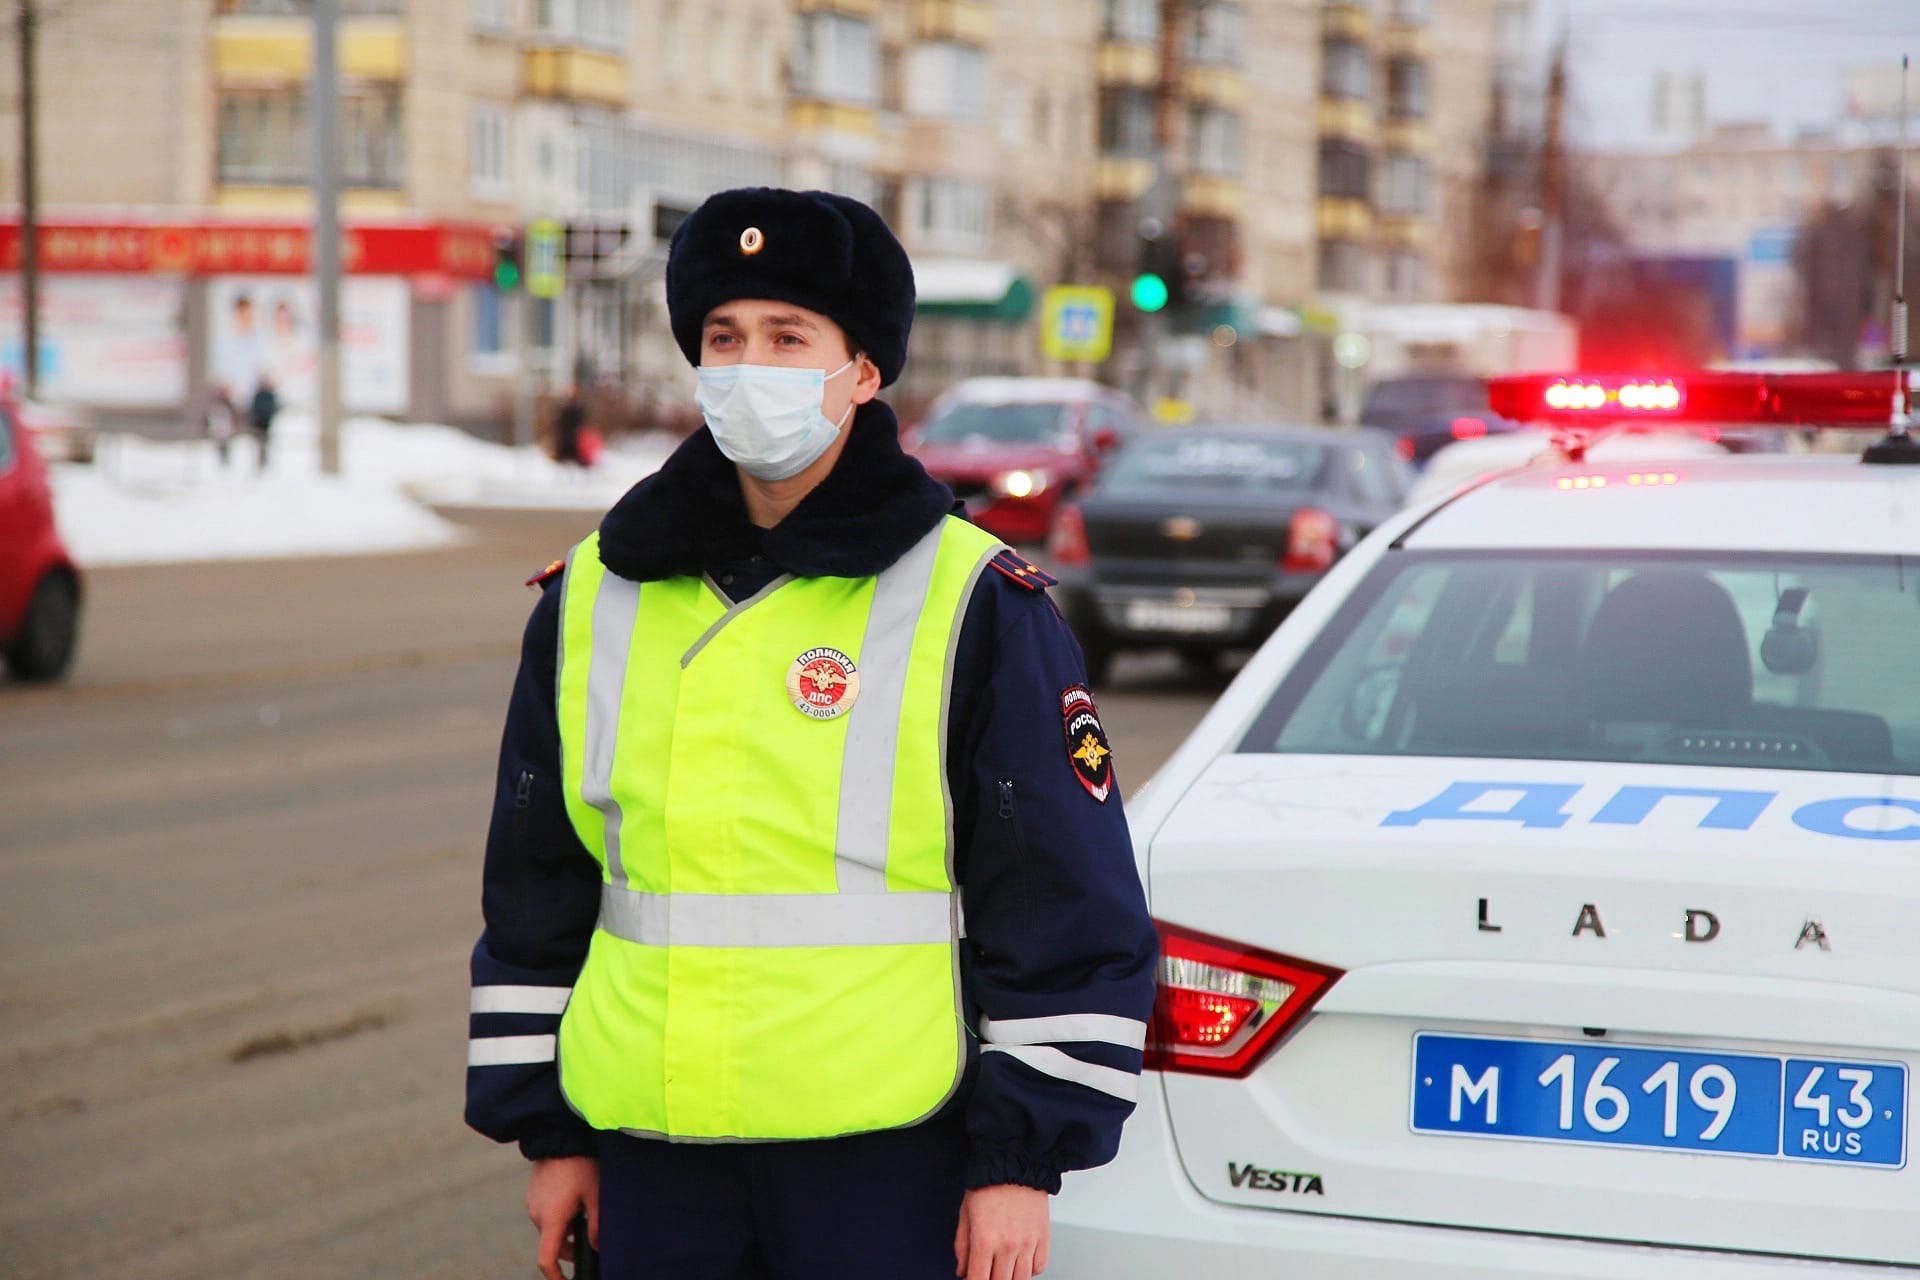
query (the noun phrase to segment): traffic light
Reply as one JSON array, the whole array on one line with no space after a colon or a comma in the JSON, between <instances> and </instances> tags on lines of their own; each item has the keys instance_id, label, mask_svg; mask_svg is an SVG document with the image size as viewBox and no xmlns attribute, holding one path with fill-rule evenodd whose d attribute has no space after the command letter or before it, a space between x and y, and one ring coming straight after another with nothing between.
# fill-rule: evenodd
<instances>
[{"instance_id":1,"label":"traffic light","mask_svg":"<svg viewBox=\"0 0 1920 1280\"><path fill-rule=\"evenodd\" d=\"M1147 313L1157 312L1166 307L1170 296L1169 283L1158 274L1150 271L1137 275L1131 283L1130 296L1132 303L1139 311Z\"/></svg>"},{"instance_id":2,"label":"traffic light","mask_svg":"<svg viewBox=\"0 0 1920 1280\"><path fill-rule=\"evenodd\" d=\"M492 237L494 255L493 262L493 278L496 288L504 292L514 291L521 287L523 281L522 242L519 232L513 228L501 227L494 230Z\"/></svg>"},{"instance_id":3,"label":"traffic light","mask_svg":"<svg viewBox=\"0 0 1920 1280\"><path fill-rule=\"evenodd\" d=\"M1129 295L1134 307L1142 313L1154 313L1183 306L1187 297L1187 273L1177 231L1154 219L1142 219L1138 234L1137 272L1131 283Z\"/></svg>"}]
</instances>

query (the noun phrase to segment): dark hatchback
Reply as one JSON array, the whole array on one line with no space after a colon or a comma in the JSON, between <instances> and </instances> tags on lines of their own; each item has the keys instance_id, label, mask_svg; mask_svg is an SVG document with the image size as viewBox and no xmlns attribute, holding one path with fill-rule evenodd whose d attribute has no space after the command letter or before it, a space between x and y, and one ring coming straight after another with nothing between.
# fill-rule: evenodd
<instances>
[{"instance_id":1,"label":"dark hatchback","mask_svg":"<svg viewBox=\"0 0 1920 1280\"><path fill-rule=\"evenodd\" d=\"M1172 429L1142 437L1117 454L1082 501L1061 508L1049 546L1049 565L1061 580L1056 594L1081 643L1093 679L1104 679L1114 656L1121 651L1173 647L1192 665L1209 665L1225 652L1257 648L1340 556L1402 504L1412 477L1385 432L1303 428L1202 427Z\"/></svg>"}]
</instances>

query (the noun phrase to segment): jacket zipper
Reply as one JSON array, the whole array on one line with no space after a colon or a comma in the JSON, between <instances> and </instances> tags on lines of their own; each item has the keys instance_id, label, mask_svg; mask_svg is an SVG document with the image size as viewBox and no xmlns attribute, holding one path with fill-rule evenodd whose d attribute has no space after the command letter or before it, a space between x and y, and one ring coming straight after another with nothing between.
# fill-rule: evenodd
<instances>
[{"instance_id":1,"label":"jacket zipper","mask_svg":"<svg viewBox=\"0 0 1920 1280\"><path fill-rule=\"evenodd\" d=\"M530 770L522 770L517 778L512 829L515 850L524 855L527 849L528 837L528 819L535 776Z\"/></svg>"},{"instance_id":2,"label":"jacket zipper","mask_svg":"<svg viewBox=\"0 0 1920 1280\"><path fill-rule=\"evenodd\" d=\"M1026 862L1026 849L1017 811L1014 779L1002 777L996 780L998 796L998 815L1007 825L1010 844L1018 865ZM1026 927L1033 928L1033 907L1024 865L1016 867L1014 878L1018 885Z\"/></svg>"}]
</instances>

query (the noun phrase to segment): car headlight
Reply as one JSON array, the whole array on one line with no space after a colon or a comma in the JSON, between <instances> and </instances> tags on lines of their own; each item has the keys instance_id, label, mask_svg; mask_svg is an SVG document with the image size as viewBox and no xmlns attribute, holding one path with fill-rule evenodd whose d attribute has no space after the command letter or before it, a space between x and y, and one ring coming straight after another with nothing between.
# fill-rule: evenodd
<instances>
[{"instance_id":1,"label":"car headlight","mask_svg":"<svg viewBox=\"0 0 1920 1280\"><path fill-rule=\"evenodd\" d=\"M1020 469L1001 474L995 478L992 487L995 493L1000 496L1018 499L1035 496L1044 491L1049 483L1049 476L1045 471L1037 469Z\"/></svg>"}]
</instances>

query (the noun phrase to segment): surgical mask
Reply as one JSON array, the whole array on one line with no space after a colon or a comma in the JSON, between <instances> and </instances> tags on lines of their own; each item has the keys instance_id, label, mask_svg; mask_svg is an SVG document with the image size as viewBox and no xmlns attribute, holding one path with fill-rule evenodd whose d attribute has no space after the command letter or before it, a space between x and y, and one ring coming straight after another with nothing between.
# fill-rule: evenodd
<instances>
[{"instance_id":1,"label":"surgical mask","mask_svg":"<svg viewBox=\"0 0 1920 1280\"><path fill-rule=\"evenodd\" d=\"M851 404L838 423L828 420L823 413L824 383L854 365L852 359L831 373L815 369L740 364L697 368L697 402L721 452L745 472L767 482L783 480L799 474L825 454L853 411Z\"/></svg>"}]
</instances>

